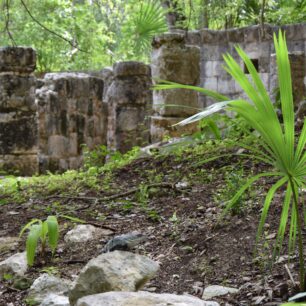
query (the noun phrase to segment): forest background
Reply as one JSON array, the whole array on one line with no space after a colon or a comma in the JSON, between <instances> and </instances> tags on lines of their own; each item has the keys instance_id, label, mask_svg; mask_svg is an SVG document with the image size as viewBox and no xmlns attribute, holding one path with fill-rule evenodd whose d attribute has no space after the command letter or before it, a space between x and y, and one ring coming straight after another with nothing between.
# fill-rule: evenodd
<instances>
[{"instance_id":1,"label":"forest background","mask_svg":"<svg viewBox=\"0 0 306 306\"><path fill-rule=\"evenodd\" d=\"M188 30L205 28L216 29L223 29L256 24L270 23L279 25L302 22L306 22L306 0L0 0L0 46L31 46L37 50L37 72L64 71L98 70L111 65L116 61L137 60L148 62L150 57L150 45L154 35L165 32L171 28L178 28Z\"/></svg>"}]
</instances>

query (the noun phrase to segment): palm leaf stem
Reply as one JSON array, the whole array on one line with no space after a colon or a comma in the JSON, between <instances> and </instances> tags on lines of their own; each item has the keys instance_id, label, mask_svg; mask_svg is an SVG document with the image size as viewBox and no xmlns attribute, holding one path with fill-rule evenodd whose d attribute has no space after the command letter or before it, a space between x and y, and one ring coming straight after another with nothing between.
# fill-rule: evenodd
<instances>
[{"instance_id":1,"label":"palm leaf stem","mask_svg":"<svg viewBox=\"0 0 306 306\"><path fill-rule=\"evenodd\" d=\"M305 291L305 266L304 262L303 245L302 228L302 224L299 212L298 203L298 197L297 188L292 177L289 177L289 182L292 190L293 198L293 202L295 206L296 219L297 223L298 241L299 261L299 267L300 285L300 289L302 292Z\"/></svg>"}]
</instances>

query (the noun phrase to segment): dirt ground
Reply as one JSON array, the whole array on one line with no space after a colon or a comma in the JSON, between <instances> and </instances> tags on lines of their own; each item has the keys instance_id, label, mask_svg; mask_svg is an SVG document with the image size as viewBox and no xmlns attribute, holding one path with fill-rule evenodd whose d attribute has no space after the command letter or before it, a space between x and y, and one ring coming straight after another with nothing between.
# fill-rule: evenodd
<instances>
[{"instance_id":1,"label":"dirt ground","mask_svg":"<svg viewBox=\"0 0 306 306\"><path fill-rule=\"evenodd\" d=\"M227 175L242 167L244 176L261 171L264 166L246 159L242 162L236 157L210 162L204 165L195 164L190 158L177 158L169 156L154 158L142 158L121 169L114 172L106 190L95 191L90 188L84 188L78 193L70 194L68 185L65 196L102 198L109 195L123 192L142 186L138 192L109 201L96 201L78 198L55 198L45 197L41 194L30 198L22 204L10 203L2 206L0 212L0 236L18 236L22 226L33 218L43 218L56 213L63 213L80 218L98 227L111 229L113 234L98 241L93 241L74 251L66 247L63 241L64 234L73 227L73 223L59 218L61 241L54 259L50 256L38 259L37 264L27 272L26 277L34 280L45 266L57 272L60 277L71 279L92 258L100 254L102 248L110 237L136 230L145 234L148 238L146 242L140 245L133 251L150 257L159 262L161 267L156 277L144 289L152 292L185 293L201 297L204 288L210 285L222 285L241 289L238 294L233 294L214 299L222 305L271 305L278 305L293 293L293 287L285 268L286 264L296 281L298 264L297 259L288 262L285 256L281 256L271 268L270 261L281 209L282 195L277 196L271 208L270 218L265 226L265 238L255 253L255 237L265 192L274 181L270 179L261 179L243 199L240 209L220 219L220 215L225 199L232 195L234 186L228 182ZM14 289L10 281L0 283L0 305L26 306L24 300L28 291ZM148 187L148 185L168 182L174 187ZM24 239L13 252L24 250ZM12 252L0 253L0 260L7 258ZM101 185L105 184L105 178L100 175ZM62 192L54 195L64 196Z\"/></svg>"}]
</instances>

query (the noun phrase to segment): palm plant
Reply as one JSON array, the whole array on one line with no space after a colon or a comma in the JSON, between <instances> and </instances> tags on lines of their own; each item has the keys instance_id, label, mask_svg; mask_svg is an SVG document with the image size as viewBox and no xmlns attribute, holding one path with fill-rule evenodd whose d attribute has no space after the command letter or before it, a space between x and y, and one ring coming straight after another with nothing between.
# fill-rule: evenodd
<instances>
[{"instance_id":1,"label":"palm plant","mask_svg":"<svg viewBox=\"0 0 306 306\"><path fill-rule=\"evenodd\" d=\"M236 112L254 129L259 133L258 144L258 149L239 143L251 152L253 157L273 166L273 171L261 173L250 178L227 204L225 208L225 213L234 208L241 195L256 181L263 177L276 177L278 181L268 190L263 206L257 234L257 241L261 237L270 206L276 192L285 185L286 189L274 251L274 256L280 253L288 221L290 215L289 240L289 252L295 249L296 237L298 242L300 279L300 289L305 291L305 273L303 253L302 220L302 209L299 205L301 189L305 188L306 166L306 154L305 150L306 136L306 126L305 121L299 138L295 134L295 124L291 74L285 35L280 32L278 38L274 35L280 93L283 124L278 118L276 111L262 82L252 62L241 48L237 45L236 50L250 73L251 81L245 74L241 67L230 54L223 55L226 64L225 69L238 83L246 93L251 103L243 99L231 100L227 97L212 91L197 87L168 82L154 86L156 90L182 88L195 90L210 96L220 101L177 124L182 125L197 121L218 111L225 109Z\"/></svg>"},{"instance_id":2,"label":"palm plant","mask_svg":"<svg viewBox=\"0 0 306 306\"><path fill-rule=\"evenodd\" d=\"M160 1L152 0L141 2L137 11L130 18L127 22L128 32L132 34L131 40L132 40L134 50L137 54L141 54L149 50L153 37L158 34L167 31L167 27L166 23L165 14L166 13L164 9L161 5Z\"/></svg>"}]
</instances>

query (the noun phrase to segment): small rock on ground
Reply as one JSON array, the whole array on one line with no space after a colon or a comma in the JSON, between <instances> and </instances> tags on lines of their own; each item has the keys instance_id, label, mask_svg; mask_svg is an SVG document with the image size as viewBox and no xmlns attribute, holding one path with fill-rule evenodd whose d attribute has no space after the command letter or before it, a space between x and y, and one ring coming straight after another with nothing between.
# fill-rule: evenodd
<instances>
[{"instance_id":1,"label":"small rock on ground","mask_svg":"<svg viewBox=\"0 0 306 306\"><path fill-rule=\"evenodd\" d=\"M76 306L142 306L219 306L219 304L215 302L208 301L204 301L198 298L190 296L179 295L169 294L159 294L141 291L137 292L109 292L101 294L92 295L84 297L78 300Z\"/></svg>"},{"instance_id":2,"label":"small rock on ground","mask_svg":"<svg viewBox=\"0 0 306 306\"><path fill-rule=\"evenodd\" d=\"M67 293L71 284L70 281L62 279L52 275L49 275L45 273L35 280L31 287L30 286L28 298L38 303L40 303L52 293L57 295L61 295Z\"/></svg>"},{"instance_id":3,"label":"small rock on ground","mask_svg":"<svg viewBox=\"0 0 306 306\"><path fill-rule=\"evenodd\" d=\"M90 241L94 239L98 239L98 237L107 236L111 235L113 232L110 230L98 228L92 225L84 224L80 225L78 225L74 228L66 233L65 237L64 238L65 242L69 245L74 245L80 243L84 243Z\"/></svg>"},{"instance_id":4,"label":"small rock on ground","mask_svg":"<svg viewBox=\"0 0 306 306\"><path fill-rule=\"evenodd\" d=\"M41 304L38 306L70 306L69 300L68 297L55 294L52 293L45 297Z\"/></svg>"},{"instance_id":5,"label":"small rock on ground","mask_svg":"<svg viewBox=\"0 0 306 306\"><path fill-rule=\"evenodd\" d=\"M0 253L3 253L8 251L15 250L18 244L19 238L17 237L0 237Z\"/></svg>"},{"instance_id":6,"label":"small rock on ground","mask_svg":"<svg viewBox=\"0 0 306 306\"><path fill-rule=\"evenodd\" d=\"M26 251L21 253L17 253L11 256L3 261L0 262L0 279L2 279L3 275L6 274L10 274L14 275L23 276L27 270L27 269Z\"/></svg>"},{"instance_id":7,"label":"small rock on ground","mask_svg":"<svg viewBox=\"0 0 306 306\"><path fill-rule=\"evenodd\" d=\"M210 299L214 297L222 296L230 293L231 294L237 293L239 290L235 288L226 287L217 285L213 285L205 288L203 294L202 298L205 300Z\"/></svg>"}]
</instances>

